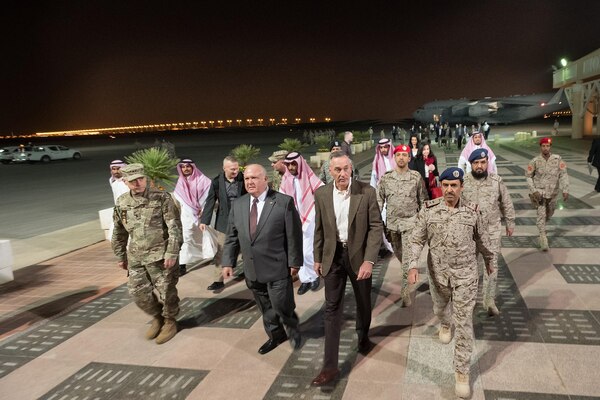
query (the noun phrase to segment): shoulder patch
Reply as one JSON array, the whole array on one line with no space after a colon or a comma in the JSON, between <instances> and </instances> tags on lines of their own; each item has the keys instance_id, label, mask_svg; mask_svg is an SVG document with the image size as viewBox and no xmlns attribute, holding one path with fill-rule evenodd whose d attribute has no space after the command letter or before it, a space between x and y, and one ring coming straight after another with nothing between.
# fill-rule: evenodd
<instances>
[{"instance_id":1,"label":"shoulder patch","mask_svg":"<svg viewBox=\"0 0 600 400\"><path fill-rule=\"evenodd\" d=\"M566 163L565 162L561 160L559 165L559 169L564 170L567 168L566 165Z\"/></svg>"},{"instance_id":2,"label":"shoulder patch","mask_svg":"<svg viewBox=\"0 0 600 400\"><path fill-rule=\"evenodd\" d=\"M471 209L475 211L477 211L479 210L479 206L478 204L473 202L468 202L467 200L464 205L465 207Z\"/></svg>"},{"instance_id":3,"label":"shoulder patch","mask_svg":"<svg viewBox=\"0 0 600 400\"><path fill-rule=\"evenodd\" d=\"M443 199L443 197L442 197L435 199L426 201L424 202L425 206L425 208L430 208L440 204Z\"/></svg>"},{"instance_id":4,"label":"shoulder patch","mask_svg":"<svg viewBox=\"0 0 600 400\"><path fill-rule=\"evenodd\" d=\"M530 171L534 170L533 169L533 165L532 164L528 164L527 170Z\"/></svg>"}]
</instances>

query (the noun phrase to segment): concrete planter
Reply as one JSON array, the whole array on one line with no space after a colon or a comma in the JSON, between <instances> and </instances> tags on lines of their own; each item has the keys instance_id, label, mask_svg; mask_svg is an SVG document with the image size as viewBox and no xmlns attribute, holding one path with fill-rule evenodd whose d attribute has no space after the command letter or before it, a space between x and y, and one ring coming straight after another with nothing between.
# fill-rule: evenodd
<instances>
[{"instance_id":1,"label":"concrete planter","mask_svg":"<svg viewBox=\"0 0 600 400\"><path fill-rule=\"evenodd\" d=\"M320 155L318 153L317 155L311 156L310 157L310 166L313 168L320 168L322 163L322 159Z\"/></svg>"},{"instance_id":2,"label":"concrete planter","mask_svg":"<svg viewBox=\"0 0 600 400\"><path fill-rule=\"evenodd\" d=\"M100 225L104 232L105 239L111 240L113 224L113 216L114 208L106 208L108 209L99 210L98 213L99 213Z\"/></svg>"},{"instance_id":3,"label":"concrete planter","mask_svg":"<svg viewBox=\"0 0 600 400\"><path fill-rule=\"evenodd\" d=\"M10 240L0 240L0 284L6 283L14 280L13 269L13 262L12 249L10 244Z\"/></svg>"},{"instance_id":4,"label":"concrete planter","mask_svg":"<svg viewBox=\"0 0 600 400\"><path fill-rule=\"evenodd\" d=\"M325 152L318 151L316 154L316 156L318 156L320 158L321 162L327 161L329 159L330 153L329 151L325 151Z\"/></svg>"}]
</instances>

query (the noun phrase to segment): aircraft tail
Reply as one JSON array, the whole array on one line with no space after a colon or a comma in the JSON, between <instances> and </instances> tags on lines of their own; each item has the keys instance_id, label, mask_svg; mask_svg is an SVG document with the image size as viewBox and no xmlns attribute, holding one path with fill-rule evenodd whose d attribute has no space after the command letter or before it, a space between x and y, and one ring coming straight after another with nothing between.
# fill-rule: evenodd
<instances>
[{"instance_id":1,"label":"aircraft tail","mask_svg":"<svg viewBox=\"0 0 600 400\"><path fill-rule=\"evenodd\" d=\"M558 104L561 100L563 96L564 89L562 88L560 88L557 92L551 99L547 104L551 105L552 104Z\"/></svg>"}]
</instances>

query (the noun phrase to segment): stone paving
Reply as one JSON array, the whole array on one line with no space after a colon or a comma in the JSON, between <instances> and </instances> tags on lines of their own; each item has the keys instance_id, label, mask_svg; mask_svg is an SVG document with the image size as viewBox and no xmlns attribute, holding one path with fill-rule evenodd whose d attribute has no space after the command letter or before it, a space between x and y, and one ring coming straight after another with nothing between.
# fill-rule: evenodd
<instances>
[{"instance_id":1,"label":"stone paving","mask_svg":"<svg viewBox=\"0 0 600 400\"><path fill-rule=\"evenodd\" d=\"M302 348L294 352L286 343L263 357L256 350L266 339L259 313L244 283L237 279L228 282L225 289L217 294L204 290L212 280L212 266L201 265L190 269L177 286L182 297L178 336L161 347L143 338L149 319L132 304L126 291L124 271L117 269L108 243L102 242L15 272L15 281L0 286L0 397L8 399L242 399L454 399L452 345L440 345L423 263L421 281L413 289L413 306L400 309L400 263L393 257L380 260L374 270L372 339L376 347L366 356L357 354L354 330L354 300L348 285L340 352L341 377L334 385L320 389L310 387L310 380L318 373L323 357L323 289L296 297L304 338ZM596 176L589 176L585 162L589 142L558 138L555 142L556 151L567 160L571 182L571 199L559 206L549 225L550 250L544 254L538 250L534 210L529 206L523 168L537 151L536 143L491 142L498 155L498 166L518 210L515 237L503 237L498 280L499 317L488 317L479 304L474 313L475 345L471 372L472 398L492 400L600 399L600 383L596 377L600 352L600 252L600 195L592 191ZM441 168L458 160L458 151L443 152L434 146ZM362 180L370 176L370 158L365 155L356 159Z\"/></svg>"}]
</instances>

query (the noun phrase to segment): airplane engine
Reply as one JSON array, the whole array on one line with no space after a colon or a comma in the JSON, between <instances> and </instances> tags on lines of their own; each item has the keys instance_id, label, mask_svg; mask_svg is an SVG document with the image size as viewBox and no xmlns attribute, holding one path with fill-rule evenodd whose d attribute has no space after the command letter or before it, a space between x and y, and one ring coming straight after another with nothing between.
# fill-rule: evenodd
<instances>
[{"instance_id":1,"label":"airplane engine","mask_svg":"<svg viewBox=\"0 0 600 400\"><path fill-rule=\"evenodd\" d=\"M488 106L490 105L484 104L477 104L469 107L468 112L469 116L472 117L485 117L490 115L497 110Z\"/></svg>"}]
</instances>

